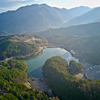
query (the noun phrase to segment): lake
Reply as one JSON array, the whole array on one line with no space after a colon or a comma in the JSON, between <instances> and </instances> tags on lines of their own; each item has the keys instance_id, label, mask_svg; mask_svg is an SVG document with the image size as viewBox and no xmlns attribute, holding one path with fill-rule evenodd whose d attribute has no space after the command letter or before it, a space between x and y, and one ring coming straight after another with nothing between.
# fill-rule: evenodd
<instances>
[{"instance_id":1,"label":"lake","mask_svg":"<svg viewBox=\"0 0 100 100\"><path fill-rule=\"evenodd\" d=\"M44 51L39 55L35 57L25 60L25 64L26 63L28 67L27 72L27 74L30 74L34 77L43 78L42 71L42 67L47 59L52 57L55 56L60 56L65 59L69 62L71 60L75 60L77 63L78 61L79 60L71 56L73 55L69 54L71 53L65 50L66 49L58 48L47 48L42 50Z\"/></svg>"}]
</instances>

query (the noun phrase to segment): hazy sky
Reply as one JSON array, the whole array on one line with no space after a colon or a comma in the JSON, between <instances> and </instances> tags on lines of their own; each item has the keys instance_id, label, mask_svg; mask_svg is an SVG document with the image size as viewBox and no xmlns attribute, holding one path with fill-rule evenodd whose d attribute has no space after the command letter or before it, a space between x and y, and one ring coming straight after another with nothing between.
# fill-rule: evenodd
<instances>
[{"instance_id":1,"label":"hazy sky","mask_svg":"<svg viewBox=\"0 0 100 100\"><path fill-rule=\"evenodd\" d=\"M40 4L45 3L49 5L50 6L54 7L65 8L69 9L77 6L88 6L92 8L95 7L100 6L100 0L0 0L0 13L3 12L10 10L14 10L22 6L34 4Z\"/></svg>"}]
</instances>

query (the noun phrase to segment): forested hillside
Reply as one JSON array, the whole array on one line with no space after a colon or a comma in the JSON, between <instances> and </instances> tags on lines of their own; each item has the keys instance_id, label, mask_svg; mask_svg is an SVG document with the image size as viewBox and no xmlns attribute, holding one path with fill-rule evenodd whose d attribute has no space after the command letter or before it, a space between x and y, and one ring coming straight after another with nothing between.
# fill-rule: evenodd
<instances>
[{"instance_id":1,"label":"forested hillside","mask_svg":"<svg viewBox=\"0 0 100 100\"><path fill-rule=\"evenodd\" d=\"M88 36L93 35L100 34L100 27L99 29L100 25L100 22L97 22L88 24L74 26L66 27L59 28L53 29L48 29L48 30L35 33L36 34L42 36L46 38L54 34L58 34L66 36L73 35L84 36Z\"/></svg>"},{"instance_id":2,"label":"forested hillside","mask_svg":"<svg viewBox=\"0 0 100 100\"><path fill-rule=\"evenodd\" d=\"M79 36L72 36L74 35L70 36L66 36L66 37L56 34L54 35L53 35L48 38L47 37L48 42L52 44L59 45L70 51L73 50L75 50L73 51L77 54L75 56L79 58L79 60L87 62L92 64L96 64L96 65L100 64L100 59L99 61L100 57L100 51L99 53L100 47L100 43L99 45L100 41L100 35L86 36L83 37Z\"/></svg>"},{"instance_id":3,"label":"forested hillside","mask_svg":"<svg viewBox=\"0 0 100 100\"><path fill-rule=\"evenodd\" d=\"M44 65L42 69L43 69L43 74L56 96L57 96L61 99L59 100L100 100L100 81L96 81L92 82L82 79L78 80L77 78L70 74L69 75L68 69L69 69L67 61L62 58L58 56L54 57L53 57L47 60ZM79 63L72 63L74 64L70 64L73 65L75 69L76 68L78 64Z\"/></svg>"},{"instance_id":4,"label":"forested hillside","mask_svg":"<svg viewBox=\"0 0 100 100\"><path fill-rule=\"evenodd\" d=\"M79 58L79 60L91 63L92 64L96 64L96 65L100 64L100 51L99 53L100 47L99 43L100 41L100 27L99 29L100 24L98 21L97 23L85 24L83 25L73 26L65 28L54 29L50 29L46 31L38 32L37 34L46 38L50 44L55 45L61 46L70 51L73 50L76 54L75 56Z\"/></svg>"},{"instance_id":5,"label":"forested hillside","mask_svg":"<svg viewBox=\"0 0 100 100\"><path fill-rule=\"evenodd\" d=\"M25 34L19 35L21 34L15 34L17 35L2 36L0 36L0 58L1 60L6 58L8 57L12 57L12 56L16 58L16 56L19 60L19 58L23 58L26 57L24 58L31 56L35 56L35 54L39 49L40 46L46 45L48 44L47 40L39 36L31 34Z\"/></svg>"},{"instance_id":6,"label":"forested hillside","mask_svg":"<svg viewBox=\"0 0 100 100\"><path fill-rule=\"evenodd\" d=\"M60 100L56 97L52 97L54 98L48 97L48 95L44 93L37 90L33 90L32 88L27 88L24 84L26 81L27 83L27 75L25 71L27 70L27 67L24 61L10 59L8 62L0 62L0 100Z\"/></svg>"},{"instance_id":7,"label":"forested hillside","mask_svg":"<svg viewBox=\"0 0 100 100\"><path fill-rule=\"evenodd\" d=\"M78 72L79 73L83 71L84 66L80 63L76 62L73 60L71 60L69 64L69 65L68 69L67 69L69 73L73 75L77 73Z\"/></svg>"}]
</instances>

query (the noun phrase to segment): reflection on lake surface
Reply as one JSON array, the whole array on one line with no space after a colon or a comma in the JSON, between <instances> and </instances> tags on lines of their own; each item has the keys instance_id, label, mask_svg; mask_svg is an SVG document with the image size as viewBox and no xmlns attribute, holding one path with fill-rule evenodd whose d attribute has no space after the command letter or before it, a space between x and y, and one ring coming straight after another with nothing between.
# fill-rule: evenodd
<instances>
[{"instance_id":1,"label":"reflection on lake surface","mask_svg":"<svg viewBox=\"0 0 100 100\"><path fill-rule=\"evenodd\" d=\"M74 60L78 62L78 59L77 59L71 56L73 55L69 54L71 53L65 50L66 49L56 48L45 48L47 49L43 49L43 53L39 55L36 57L34 57L30 59L25 60L25 64L26 63L28 67L27 74L31 74L32 76L42 78L43 77L42 72L42 67L47 59L52 57L55 56L60 56L65 59L69 62L70 60Z\"/></svg>"}]
</instances>

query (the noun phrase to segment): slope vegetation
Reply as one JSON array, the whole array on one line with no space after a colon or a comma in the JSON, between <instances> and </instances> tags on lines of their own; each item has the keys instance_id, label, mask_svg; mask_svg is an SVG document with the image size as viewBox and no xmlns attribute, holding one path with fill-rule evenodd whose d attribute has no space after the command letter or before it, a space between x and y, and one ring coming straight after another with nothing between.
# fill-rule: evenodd
<instances>
[{"instance_id":1,"label":"slope vegetation","mask_svg":"<svg viewBox=\"0 0 100 100\"><path fill-rule=\"evenodd\" d=\"M99 96L100 90L100 81L90 82L86 80L82 79L78 80L77 78L72 75L69 74L68 69L67 62L63 59L60 57L56 56L51 58L46 61L43 67L43 74L44 76L47 80L50 86L53 90L53 91L60 99L61 100L99 100L100 98L100 94ZM69 66L74 66L75 69L76 65L78 65L77 63L74 63Z\"/></svg>"},{"instance_id":2,"label":"slope vegetation","mask_svg":"<svg viewBox=\"0 0 100 100\"><path fill-rule=\"evenodd\" d=\"M67 27L63 28L64 27L60 28L52 29L48 29L48 30L35 33L36 34L37 34L46 38L54 34L58 34L66 36L71 35L85 36L96 35L96 34L100 34L100 27L99 29L100 25L100 22L95 22L95 23L80 25Z\"/></svg>"},{"instance_id":3,"label":"slope vegetation","mask_svg":"<svg viewBox=\"0 0 100 100\"><path fill-rule=\"evenodd\" d=\"M39 46L47 45L48 44L47 40L39 36L31 34L25 34L19 35L21 34L15 34L17 35L2 36L0 36L0 59L5 59L5 58L14 56L15 58L17 55L17 58L22 58L20 57L25 56L25 58L29 56L35 56L35 51L36 53L39 49Z\"/></svg>"},{"instance_id":4,"label":"slope vegetation","mask_svg":"<svg viewBox=\"0 0 100 100\"><path fill-rule=\"evenodd\" d=\"M66 36L66 37L58 35L59 34L54 34L56 35L53 35L47 38L48 42L52 44L59 45L65 48L70 51L73 50L74 50L75 54L76 52L75 56L79 58L79 60L88 62L92 64L96 64L96 65L100 64L100 59L99 61L100 57L100 51L99 53L100 47L100 43L99 45L100 41L100 35L86 36L80 37L82 36Z\"/></svg>"},{"instance_id":5,"label":"slope vegetation","mask_svg":"<svg viewBox=\"0 0 100 100\"><path fill-rule=\"evenodd\" d=\"M27 70L27 67L24 61L10 59L8 62L0 62L0 100L60 100L56 97L52 97L54 98L48 97L48 95L42 92L37 90L33 90L32 88L27 88L24 84L26 81L27 83L27 75L25 71Z\"/></svg>"},{"instance_id":6,"label":"slope vegetation","mask_svg":"<svg viewBox=\"0 0 100 100\"><path fill-rule=\"evenodd\" d=\"M100 60L99 62L100 56L100 51L99 53L100 47L99 43L100 41L100 30L99 25L100 27L100 22L96 22L96 23L87 24L83 25L73 26L65 28L54 29L50 29L46 31L38 32L37 34L44 37L48 40L49 43L57 45L62 46L68 50L74 50L76 54L76 55L74 56L79 57L80 60L88 62L94 64L100 64Z\"/></svg>"}]
</instances>

